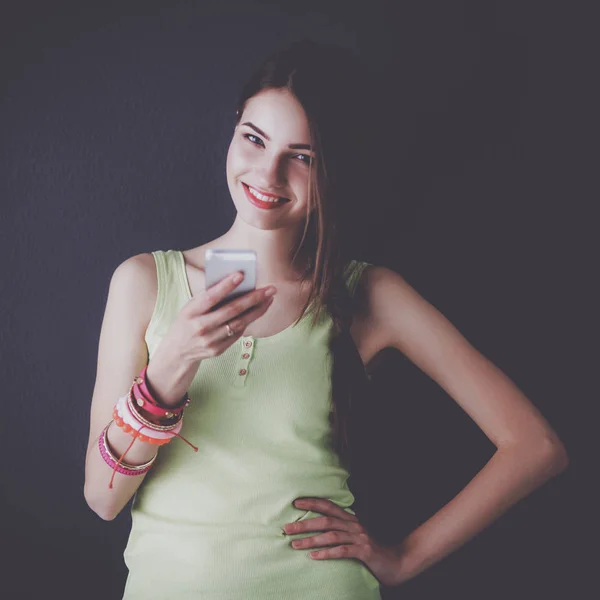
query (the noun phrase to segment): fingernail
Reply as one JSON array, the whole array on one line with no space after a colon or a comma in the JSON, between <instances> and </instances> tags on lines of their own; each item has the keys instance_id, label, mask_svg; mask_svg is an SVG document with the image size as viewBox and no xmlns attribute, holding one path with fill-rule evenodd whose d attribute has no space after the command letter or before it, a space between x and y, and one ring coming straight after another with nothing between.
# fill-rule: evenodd
<instances>
[{"instance_id":1,"label":"fingernail","mask_svg":"<svg viewBox=\"0 0 600 600\"><path fill-rule=\"evenodd\" d=\"M236 273L233 278L233 282L237 284L238 283L242 281L243 277L244 277L242 273Z\"/></svg>"},{"instance_id":2,"label":"fingernail","mask_svg":"<svg viewBox=\"0 0 600 600\"><path fill-rule=\"evenodd\" d=\"M265 297L269 297L274 295L276 292L277 291L275 287L269 287L265 292Z\"/></svg>"}]
</instances>

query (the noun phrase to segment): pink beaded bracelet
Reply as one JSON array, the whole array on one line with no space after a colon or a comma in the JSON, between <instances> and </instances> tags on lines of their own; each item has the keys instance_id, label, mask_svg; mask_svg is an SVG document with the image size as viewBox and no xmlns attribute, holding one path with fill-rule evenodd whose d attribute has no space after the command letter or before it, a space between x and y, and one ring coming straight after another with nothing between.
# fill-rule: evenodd
<instances>
[{"instance_id":1,"label":"pink beaded bracelet","mask_svg":"<svg viewBox=\"0 0 600 600\"><path fill-rule=\"evenodd\" d=\"M121 474L131 476L141 475L147 473L153 464L156 458L156 455L148 462L142 465L130 465L118 460L112 453L108 444L107 437L107 432L112 422L112 420L103 430L98 440L98 445L100 453L106 463L113 471L113 477L115 471ZM112 478L109 487L112 487Z\"/></svg>"}]
</instances>

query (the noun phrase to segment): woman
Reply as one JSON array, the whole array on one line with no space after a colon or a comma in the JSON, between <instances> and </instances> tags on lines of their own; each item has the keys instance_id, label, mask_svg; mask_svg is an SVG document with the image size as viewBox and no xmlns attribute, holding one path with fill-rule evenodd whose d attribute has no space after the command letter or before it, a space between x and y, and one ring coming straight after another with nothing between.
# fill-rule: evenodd
<instances>
[{"instance_id":1,"label":"woman","mask_svg":"<svg viewBox=\"0 0 600 600\"><path fill-rule=\"evenodd\" d=\"M132 529L124 557L129 570L124 598L296 599L380 599L380 585L398 586L457 548L526 494L566 467L565 449L549 425L511 381L466 341L450 322L392 270L352 259L351 207L367 200L368 181L364 137L373 121L363 112L373 91L367 70L348 51L307 41L290 45L267 60L243 88L226 165L227 183L238 214L229 232L192 250L143 253L124 261L113 273L100 339L97 378L92 400L85 487L86 502L103 519L112 520L134 495ZM369 534L351 508L354 498L346 483L354 460L348 429L348 413L368 387L365 367L382 348L396 347L447 391L497 445L496 455L457 497L395 547L382 547ZM228 277L206 291L204 281L205 249L254 249L258 266L256 290L211 311L240 282ZM185 420L184 434L197 444L196 454L181 440L174 440Z\"/></svg>"}]
</instances>

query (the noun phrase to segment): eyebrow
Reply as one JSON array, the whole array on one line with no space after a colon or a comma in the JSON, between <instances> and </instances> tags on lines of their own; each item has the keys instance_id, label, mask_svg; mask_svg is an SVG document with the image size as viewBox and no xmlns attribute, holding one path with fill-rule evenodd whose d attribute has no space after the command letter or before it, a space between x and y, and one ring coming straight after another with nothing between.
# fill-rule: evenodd
<instances>
[{"instance_id":1,"label":"eyebrow","mask_svg":"<svg viewBox=\"0 0 600 600\"><path fill-rule=\"evenodd\" d=\"M271 141L270 137L264 132L254 124L250 122L245 122L241 124L250 127L256 131L256 132L264 137L269 141ZM301 149L312 150L311 145L307 144L290 144L288 147L291 149Z\"/></svg>"}]
</instances>

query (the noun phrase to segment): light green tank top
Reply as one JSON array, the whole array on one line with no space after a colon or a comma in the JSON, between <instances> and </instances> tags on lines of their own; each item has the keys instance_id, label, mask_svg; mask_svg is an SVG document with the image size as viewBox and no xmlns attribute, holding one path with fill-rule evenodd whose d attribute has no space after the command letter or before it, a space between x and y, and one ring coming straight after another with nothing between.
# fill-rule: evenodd
<instances>
[{"instance_id":1,"label":"light green tank top","mask_svg":"<svg viewBox=\"0 0 600 600\"><path fill-rule=\"evenodd\" d=\"M379 583L362 562L352 558L319 561L310 559L307 550L292 549L290 541L316 533L284 535L281 528L286 523L321 516L292 506L293 500L302 496L327 498L351 514L354 497L347 485L348 475L332 448L329 416L331 409L331 357L328 347L333 319L325 312L315 327L311 328L312 313L307 312L299 323L267 338L242 337L219 356L203 360L188 391L192 403L186 409L181 434L200 449L196 452L178 438L160 448L156 462L135 495L131 511L132 528L124 555L129 572L123 599L282 600L380 600ZM155 308L145 337L150 359L181 308L192 298L181 251L153 251L157 269L158 293ZM346 281L351 294L367 262L352 261L346 271Z\"/></svg>"}]
</instances>

